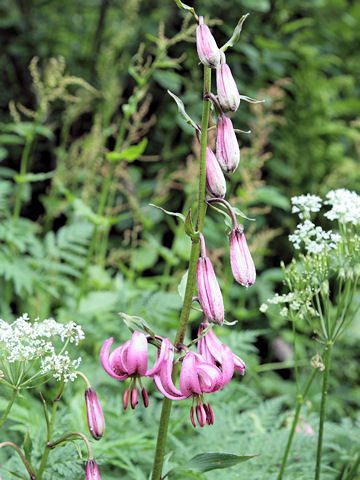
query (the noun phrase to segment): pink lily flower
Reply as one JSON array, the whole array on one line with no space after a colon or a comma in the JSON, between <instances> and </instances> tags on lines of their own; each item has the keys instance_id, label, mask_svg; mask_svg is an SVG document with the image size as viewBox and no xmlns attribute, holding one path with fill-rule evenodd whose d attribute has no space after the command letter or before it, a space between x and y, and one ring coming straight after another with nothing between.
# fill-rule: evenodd
<instances>
[{"instance_id":1,"label":"pink lily flower","mask_svg":"<svg viewBox=\"0 0 360 480\"><path fill-rule=\"evenodd\" d=\"M183 359L179 380L180 390L175 386L172 379L173 358L174 354L173 351L169 351L169 356L158 373L154 377L155 384L161 393L168 398L175 400L183 400L191 397L196 400L197 405L195 410L198 423L202 427L207 423L210 425L214 423L214 415L210 404L204 403L203 394L215 392L223 387L223 375L220 369L216 366L209 363L205 362L202 356L193 352L188 351ZM192 406L190 412L191 421L195 428L194 411L194 407Z\"/></svg>"},{"instance_id":2,"label":"pink lily flower","mask_svg":"<svg viewBox=\"0 0 360 480\"><path fill-rule=\"evenodd\" d=\"M235 280L240 284L247 287L251 286L254 284L256 277L256 272L254 263L246 241L245 234L237 228L235 228L231 231L230 240L230 260L232 272Z\"/></svg>"},{"instance_id":3,"label":"pink lily flower","mask_svg":"<svg viewBox=\"0 0 360 480\"><path fill-rule=\"evenodd\" d=\"M243 375L244 375L246 366L242 359L233 353L230 348L221 342L212 329L211 328L197 343L197 349L199 354L203 357L205 361L221 368L223 376L223 385L226 385L230 380L232 378L234 369ZM198 336L200 336L205 329L209 326L209 322L205 321L199 325Z\"/></svg>"},{"instance_id":4,"label":"pink lily flower","mask_svg":"<svg viewBox=\"0 0 360 480\"><path fill-rule=\"evenodd\" d=\"M136 381L138 378L142 391L142 395L144 406L148 407L148 398L146 390L142 387L140 377L146 376L148 372L147 368L148 364L148 344L146 336L143 333L135 331L132 336L131 340L116 348L110 354L110 349L113 342L113 338L104 341L100 354L101 363L105 371L112 377L118 380L124 380L131 378L130 387L124 392L124 409L127 409L129 398L131 406L133 410L138 402L138 392L136 386Z\"/></svg>"}]
</instances>

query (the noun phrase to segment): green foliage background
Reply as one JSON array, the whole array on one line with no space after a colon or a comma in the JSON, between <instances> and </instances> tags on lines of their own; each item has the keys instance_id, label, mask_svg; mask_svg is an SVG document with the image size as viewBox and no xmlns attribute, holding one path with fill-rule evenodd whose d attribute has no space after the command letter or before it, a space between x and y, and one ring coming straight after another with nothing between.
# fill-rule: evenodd
<instances>
[{"instance_id":1,"label":"green foliage background","mask_svg":"<svg viewBox=\"0 0 360 480\"><path fill-rule=\"evenodd\" d=\"M168 88L183 99L188 113L198 122L201 115L201 77L191 24L182 25L185 16L172 1L71 0L17 0L0 4L0 40L2 45L0 89L0 247L1 317L8 322L24 312L42 319L53 315L59 321L76 321L85 329L86 339L80 347L84 370L99 394L107 420L107 435L93 447L104 479L123 478L146 479L151 468L161 397L149 380L150 408L122 412L122 396L125 386L106 376L97 360L103 340L113 335L118 345L130 337L117 312L143 316L158 334L173 338L182 301L176 291L187 266L189 243L180 222L149 206L149 202L185 214L196 201L196 146L191 129L178 115L175 103L165 92ZM211 450L260 456L223 472L224 478L275 479L287 437L295 391L291 369L263 368L267 364L292 359L290 354L277 351L276 339L291 343L291 327L282 317L259 314L258 306L281 287L280 260L288 262L293 253L286 237L297 221L290 214L290 196L306 193L325 194L329 189L343 187L359 191L360 110L359 87L360 3L349 0L222 0L191 1L198 13L210 18L219 46L226 42L241 15L250 11L239 41L226 57L242 94L267 100L261 107L242 104L232 120L240 129L252 128L252 136L241 135L242 165L230 180L228 197L257 224L245 221L259 276L249 291L232 282L223 218L210 211L205 224L205 237L223 291L228 321L238 320L236 327L217 332L246 362L248 371L244 379L235 378L226 389L210 398L216 415L215 426L194 431L189 421L189 402L174 404L168 446L167 470L182 464L198 452ZM323 479L342 479L354 459L360 441L359 416L360 399L358 367L360 327L359 318L337 346L331 377ZM27 429L33 441L32 462L39 458L44 431L39 392L25 392L5 425L5 438L21 444ZM66 390L56 436L70 429L86 430L82 382L78 381ZM285 478L311 479L316 439L300 433L296 436ZM46 478L82 479L84 463L72 444L54 450ZM108 153L114 151L121 121L128 114L123 148L138 146L116 164L109 188L110 202L99 212L100 197L110 169ZM314 385L302 415L316 432L320 393ZM305 325L296 326L302 337L299 346L306 366L317 347ZM24 473L17 459L0 450L0 475L8 480L10 471ZM28 172L36 176L18 177L23 149L33 135ZM198 473L178 470L170 478L214 478L218 473ZM29 73L29 63L37 56L42 83ZM21 198L20 219L13 221L15 198ZM195 333L201 316L193 311L191 335ZM44 106L40 120L34 127L34 115L42 101ZM1 387L0 410L5 408L8 392ZM181 32L178 43L168 44L166 40ZM43 392L50 401L55 390ZM154 59L158 62L149 72L148 67ZM304 366L304 379L310 370Z\"/></svg>"}]
</instances>

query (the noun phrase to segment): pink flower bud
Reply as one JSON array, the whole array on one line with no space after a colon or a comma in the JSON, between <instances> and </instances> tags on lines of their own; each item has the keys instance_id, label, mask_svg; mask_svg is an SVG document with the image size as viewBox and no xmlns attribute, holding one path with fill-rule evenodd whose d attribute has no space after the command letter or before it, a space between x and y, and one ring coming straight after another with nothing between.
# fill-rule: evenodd
<instances>
[{"instance_id":1,"label":"pink flower bud","mask_svg":"<svg viewBox=\"0 0 360 480\"><path fill-rule=\"evenodd\" d=\"M196 39L197 49L200 61L206 66L211 68L215 68L220 65L221 53L212 34L211 33L209 27L205 24L202 15L199 18L199 24L196 30Z\"/></svg>"},{"instance_id":2,"label":"pink flower bud","mask_svg":"<svg viewBox=\"0 0 360 480\"><path fill-rule=\"evenodd\" d=\"M234 228L231 232L230 239L230 262L233 275L236 281L242 285L247 287L254 284L256 277L256 271L246 240L244 233L240 232L238 228Z\"/></svg>"},{"instance_id":3,"label":"pink flower bud","mask_svg":"<svg viewBox=\"0 0 360 480\"><path fill-rule=\"evenodd\" d=\"M220 288L218 284L212 264L208 257L201 257L198 259L197 270L197 281L199 302L205 315L211 322L222 325L224 321L224 307L223 300Z\"/></svg>"},{"instance_id":4,"label":"pink flower bud","mask_svg":"<svg viewBox=\"0 0 360 480\"><path fill-rule=\"evenodd\" d=\"M99 470L97 464L95 460L88 460L86 464L85 480L101 480L100 473L99 475Z\"/></svg>"},{"instance_id":5,"label":"pink flower bud","mask_svg":"<svg viewBox=\"0 0 360 480\"><path fill-rule=\"evenodd\" d=\"M225 63L219 66L216 70L217 94L221 107L225 110L236 111L240 104L240 95L236 84L233 77L230 69L228 65Z\"/></svg>"},{"instance_id":6,"label":"pink flower bud","mask_svg":"<svg viewBox=\"0 0 360 480\"><path fill-rule=\"evenodd\" d=\"M217 123L216 157L223 171L228 172L234 172L238 166L240 159L240 151L237 139L230 118L224 115L219 115Z\"/></svg>"},{"instance_id":7,"label":"pink flower bud","mask_svg":"<svg viewBox=\"0 0 360 480\"><path fill-rule=\"evenodd\" d=\"M211 148L207 147L206 158L206 189L209 194L214 197L223 198L226 193L226 182L223 173L214 153Z\"/></svg>"},{"instance_id":8,"label":"pink flower bud","mask_svg":"<svg viewBox=\"0 0 360 480\"><path fill-rule=\"evenodd\" d=\"M85 390L85 396L87 412L87 417L88 427L90 432L92 436L95 440L99 440L104 434L105 430L105 422L104 415L95 391L92 387Z\"/></svg>"}]
</instances>

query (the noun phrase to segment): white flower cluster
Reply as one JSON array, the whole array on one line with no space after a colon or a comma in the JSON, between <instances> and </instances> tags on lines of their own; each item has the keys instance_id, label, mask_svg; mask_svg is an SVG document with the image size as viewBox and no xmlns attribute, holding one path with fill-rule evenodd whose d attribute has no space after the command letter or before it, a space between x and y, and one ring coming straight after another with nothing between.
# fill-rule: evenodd
<instances>
[{"instance_id":1,"label":"white flower cluster","mask_svg":"<svg viewBox=\"0 0 360 480\"><path fill-rule=\"evenodd\" d=\"M327 249L337 249L337 243L341 240L341 235L332 232L331 230L327 231L323 230L320 226L317 226L308 219L301 224L298 224L295 232L291 235L289 235L289 239L293 244L295 249L300 249L302 243L303 243L307 252L311 254L318 254Z\"/></svg>"},{"instance_id":2,"label":"white flower cluster","mask_svg":"<svg viewBox=\"0 0 360 480\"><path fill-rule=\"evenodd\" d=\"M41 360L41 369L40 373L43 374L52 373L53 377L58 381L62 380L67 383L69 380L74 381L77 376L75 371L79 366L81 362L81 356L74 360L72 362L67 351L65 351L63 355L60 354L58 355L54 352L50 355L42 359Z\"/></svg>"},{"instance_id":3,"label":"white flower cluster","mask_svg":"<svg viewBox=\"0 0 360 480\"><path fill-rule=\"evenodd\" d=\"M291 198L292 205L292 213L298 213L300 219L309 218L310 216L310 212L319 212L322 205L322 200L319 196L308 194L305 195L295 196Z\"/></svg>"},{"instance_id":4,"label":"white flower cluster","mask_svg":"<svg viewBox=\"0 0 360 480\"><path fill-rule=\"evenodd\" d=\"M345 189L339 189L337 190L329 191L326 196L327 199L324 203L331 206L331 210L325 213L326 217L331 220L338 220L343 223L351 223L354 225L360 224L360 196L356 192Z\"/></svg>"},{"instance_id":5,"label":"white flower cluster","mask_svg":"<svg viewBox=\"0 0 360 480\"><path fill-rule=\"evenodd\" d=\"M68 342L78 345L79 341L85 338L84 332L80 326L72 322L65 325L57 322L53 319L47 319L41 322L37 319L31 324L28 314L24 314L11 324L0 319L0 341L3 345L3 350L6 360L11 363L18 361L25 362L41 359L41 365L42 373L53 372L54 378L65 381L74 379L73 374L69 372L78 366L81 359L76 360L72 362L67 352L63 355L57 355L55 349L53 342L59 339L61 343Z\"/></svg>"}]
</instances>

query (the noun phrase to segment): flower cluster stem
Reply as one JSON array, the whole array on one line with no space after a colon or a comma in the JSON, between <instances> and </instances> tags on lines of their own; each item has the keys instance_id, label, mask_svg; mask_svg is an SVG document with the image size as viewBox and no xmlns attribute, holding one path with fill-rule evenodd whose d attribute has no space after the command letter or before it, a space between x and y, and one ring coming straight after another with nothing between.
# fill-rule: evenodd
<instances>
[{"instance_id":1,"label":"flower cluster stem","mask_svg":"<svg viewBox=\"0 0 360 480\"><path fill-rule=\"evenodd\" d=\"M324 424L326 412L326 402L328 390L329 374L330 370L332 347L333 346L332 342L328 342L325 348L324 363L325 367L323 381L321 402L320 411L319 428L317 448L317 452L315 474L315 480L320 480L321 468L322 448L323 442Z\"/></svg>"},{"instance_id":2,"label":"flower cluster stem","mask_svg":"<svg viewBox=\"0 0 360 480\"><path fill-rule=\"evenodd\" d=\"M302 406L317 372L317 369L313 369L312 373L308 381L302 394L297 394L297 401L296 408L288 439L283 457L279 474L276 480L282 480L284 474L285 468L290 451L296 427L299 417Z\"/></svg>"},{"instance_id":3,"label":"flower cluster stem","mask_svg":"<svg viewBox=\"0 0 360 480\"><path fill-rule=\"evenodd\" d=\"M12 395L6 408L6 409L0 419L0 428L1 428L5 421L9 413L16 398L18 392L17 388L14 388L12 391Z\"/></svg>"},{"instance_id":4,"label":"flower cluster stem","mask_svg":"<svg viewBox=\"0 0 360 480\"><path fill-rule=\"evenodd\" d=\"M206 161L207 133L210 111L210 102L205 98L203 103L200 144L200 168L198 198L198 208L196 224L196 231L201 232L203 228L206 211L205 195L206 181ZM196 279L196 268L200 250L199 240L193 240L189 261L188 276L182 310L180 315L179 324L174 344L175 346L183 342L185 335L194 294ZM162 475L162 469L169 421L171 411L172 401L164 397L158 431L157 443L156 448L152 476L152 480L160 480ZM203 95L205 96L211 89L211 71L209 67L204 66L204 78ZM176 374L176 368L173 373Z\"/></svg>"},{"instance_id":5,"label":"flower cluster stem","mask_svg":"<svg viewBox=\"0 0 360 480\"><path fill-rule=\"evenodd\" d=\"M36 480L41 480L44 471L46 466L48 457L50 452L48 445L50 443L54 428L55 417L58 406L58 404L64 389L64 384L63 381L60 387L59 392L53 403L53 406L47 432L47 440L45 445L43 454L41 462L36 476Z\"/></svg>"}]
</instances>

